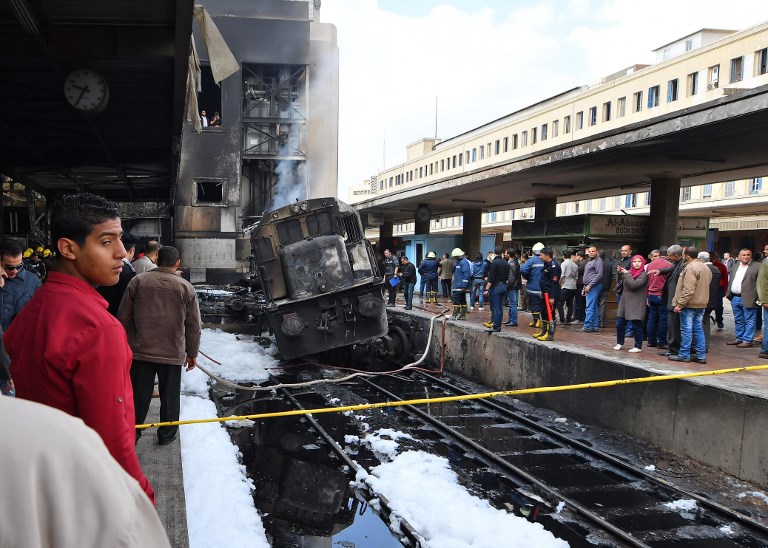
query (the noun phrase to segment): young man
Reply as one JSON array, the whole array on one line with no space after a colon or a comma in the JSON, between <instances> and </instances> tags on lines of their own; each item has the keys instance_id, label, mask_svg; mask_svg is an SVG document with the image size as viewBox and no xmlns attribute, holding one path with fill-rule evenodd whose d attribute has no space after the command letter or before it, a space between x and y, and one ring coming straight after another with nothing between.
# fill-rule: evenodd
<instances>
[{"instance_id":1,"label":"young man","mask_svg":"<svg viewBox=\"0 0 768 548\"><path fill-rule=\"evenodd\" d=\"M180 261L178 249L165 245L158 251L157 268L132 279L129 283L119 307L118 318L125 328L133 355L130 375L134 393L135 421L138 425L144 422L151 402L155 377L159 379L160 411L160 422L178 421L180 409L180 392L181 370L185 364L188 371L195 367L200 344L201 328L199 309L194 286L176 274ZM167 445L176 439L179 426L162 426L156 431L160 445ZM136 430L136 441L140 436L142 431Z\"/></svg>"},{"instance_id":2,"label":"young man","mask_svg":"<svg viewBox=\"0 0 768 548\"><path fill-rule=\"evenodd\" d=\"M18 315L3 338L11 361L11 371L18 397L51 406L80 418L100 435L113 457L137 482L154 503L154 493L140 466L134 449L135 435L133 396L129 374L132 356L123 327L118 320L107 312L107 303L95 290L95 286L116 284L127 252L121 241L121 222L115 204L93 194L81 193L63 197L51 207L51 236L58 253L56 264L44 285Z\"/></svg>"}]
</instances>

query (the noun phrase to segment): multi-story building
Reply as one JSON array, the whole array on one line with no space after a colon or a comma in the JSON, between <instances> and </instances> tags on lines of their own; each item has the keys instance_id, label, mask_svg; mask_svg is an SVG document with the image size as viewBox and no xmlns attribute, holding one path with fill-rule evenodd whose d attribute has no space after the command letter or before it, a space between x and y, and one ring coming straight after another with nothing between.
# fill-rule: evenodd
<instances>
[{"instance_id":1,"label":"multi-story building","mask_svg":"<svg viewBox=\"0 0 768 548\"><path fill-rule=\"evenodd\" d=\"M209 54L197 29L195 33L202 73L202 89L198 96L199 111L205 111L207 126L199 131L185 125L181 146L181 162L174 200L174 239L192 280L213 283L231 282L250 270L250 240L246 228L259 220L263 212L296 200L336 194L338 163L338 52L335 26L320 22L320 1L261 0L257 2L233 2L226 0L202 0L204 5L239 64L241 71L215 84Z\"/></svg>"},{"instance_id":2,"label":"multi-story building","mask_svg":"<svg viewBox=\"0 0 768 548\"><path fill-rule=\"evenodd\" d=\"M446 140L423 139L407 147L406 161L376 174L375 194L379 196L469 173L476 169L514 160L535 152L681 110L731 94L768 84L768 22L742 31L704 29L656 49L656 63L652 65L634 65L591 84L572 89ZM709 227L721 230L720 243L724 249L746 245L751 239L732 232L742 225L747 229L768 227L768 215L763 220L737 221L730 217L758 213L764 204L761 177L693 187L682 185L679 214L728 218L712 219ZM637 188L635 192L612 196L580 196L577 188L558 198L557 216L584 213L622 213L645 214L649 212L650 196L637 181L616 181L616 187ZM511 221L535 217L535 209L529 204L516 204L512 194L509 201L495 210L485 209L482 230L500 232L509 231ZM458 210L455 216L444 215L430 222L430 231L461 232L462 219ZM349 198L354 203L371 197L370 180L362 186L351 188ZM413 234L413 221L394 226L394 235ZM752 233L753 245L762 246L765 235Z\"/></svg>"}]
</instances>

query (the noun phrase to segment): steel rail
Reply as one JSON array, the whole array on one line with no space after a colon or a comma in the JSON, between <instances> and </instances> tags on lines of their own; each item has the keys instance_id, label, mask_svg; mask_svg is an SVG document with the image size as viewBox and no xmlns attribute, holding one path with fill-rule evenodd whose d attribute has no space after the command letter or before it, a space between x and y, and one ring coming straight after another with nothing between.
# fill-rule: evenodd
<instances>
[{"instance_id":1,"label":"steel rail","mask_svg":"<svg viewBox=\"0 0 768 548\"><path fill-rule=\"evenodd\" d=\"M323 427L319 423L312 414L308 414L304 416L324 440L351 470L368 472L361 465L354 461ZM398 517L402 532L415 547L420 545L419 535L408 521L401 516ZM391 505L384 495L376 493L375 496L379 499L383 512L388 516L392 514ZM295 408L305 410L304 406L285 388L279 389ZM269 375L269 380L276 384L280 384L273 375Z\"/></svg>"},{"instance_id":2,"label":"steel rail","mask_svg":"<svg viewBox=\"0 0 768 548\"><path fill-rule=\"evenodd\" d=\"M422 419L478 453L506 472L512 474L518 481L522 480L534 486L551 497L561 500L567 504L572 510L598 527L632 546L640 548L651 548L649 546L627 532L612 524L602 517L588 509L576 501L564 495L558 490L553 488L531 474L508 462L481 445L425 412L412 405L405 405L409 410ZM367 379L360 379L363 383L368 385L373 389L395 400L403 400L384 388Z\"/></svg>"},{"instance_id":3,"label":"steel rail","mask_svg":"<svg viewBox=\"0 0 768 548\"><path fill-rule=\"evenodd\" d=\"M708 499L698 494L684 490L668 481L652 475L616 457L603 452L588 445L530 419L511 409L496 402L487 400L478 400L478 404L524 424L533 429L550 436L569 446L574 447L596 458L610 463L661 488L671 490L685 498L693 499L712 510L768 535L768 525L762 523L733 509ZM462 394L471 394L471 393L448 382L423 372L415 371L413 373L438 384L449 390Z\"/></svg>"}]
</instances>

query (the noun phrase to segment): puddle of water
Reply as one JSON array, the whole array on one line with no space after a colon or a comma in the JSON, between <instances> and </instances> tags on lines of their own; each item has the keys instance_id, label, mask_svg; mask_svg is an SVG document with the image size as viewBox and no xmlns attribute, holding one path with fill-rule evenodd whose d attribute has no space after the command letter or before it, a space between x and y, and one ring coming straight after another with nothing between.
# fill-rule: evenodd
<instances>
[{"instance_id":1,"label":"puddle of water","mask_svg":"<svg viewBox=\"0 0 768 548\"><path fill-rule=\"evenodd\" d=\"M266 532L275 547L324 547L337 546L345 548L380 546L385 548L403 546L378 515L356 497L356 493L350 486L351 476L306 420L296 417L283 417L260 421L255 421L253 427L230 430L230 435L243 454L243 463L255 485L254 502L261 515ZM252 413L272 411L285 407L275 402L258 401L244 405ZM332 422L348 420L342 415L333 413Z\"/></svg>"}]
</instances>

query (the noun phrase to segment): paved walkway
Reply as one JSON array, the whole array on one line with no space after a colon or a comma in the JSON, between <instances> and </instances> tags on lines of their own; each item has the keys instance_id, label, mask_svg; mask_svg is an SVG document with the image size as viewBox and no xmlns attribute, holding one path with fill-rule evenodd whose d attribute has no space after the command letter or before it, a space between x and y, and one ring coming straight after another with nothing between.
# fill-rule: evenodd
<instances>
[{"instance_id":1,"label":"paved walkway","mask_svg":"<svg viewBox=\"0 0 768 548\"><path fill-rule=\"evenodd\" d=\"M178 438L170 444L162 446L157 443L156 429L152 428L144 430L136 448L136 452L145 475L149 480L155 492L156 500L156 507L161 521L165 527L171 545L175 548L187 548L189 545L180 446ZM146 422L159 422L159 399L153 397Z\"/></svg>"},{"instance_id":2,"label":"paved walkway","mask_svg":"<svg viewBox=\"0 0 768 548\"><path fill-rule=\"evenodd\" d=\"M608 320L608 326L597 333L584 333L581 325L564 326L558 323L555 341L540 344L554 344L576 350L583 348L602 353L607 357L621 363L631 363L658 374L670 374L758 365L768 365L768 360L759 358L760 343L756 343L752 348L736 348L725 343L734 339L734 323L729 301L725 300L724 321L724 330L718 330L714 324L711 333L710 350L707 356L707 364L673 362L658 354L659 349L647 347L644 342L642 352L634 354L627 353L633 345L633 339L627 339L621 352L612 350L616 343L616 330L614 320ZM704 377L700 377L696 381L761 398L768 398L768 370L762 371ZM524 334L532 334L538 330L528 327L531 317L530 313L519 312L519 327L502 326L502 335L508 333L517 336ZM486 305L484 311L473 310L467 316L467 322L484 329L480 324L490 321L490 308ZM420 309L426 312L434 312L439 310L439 305L447 306L448 314L452 311L452 305L447 299L439 298L438 306L421 304L419 297L414 296L414 310ZM402 296L398 294L397 307L400 311L403 307ZM504 321L508 315L505 308Z\"/></svg>"}]
</instances>

